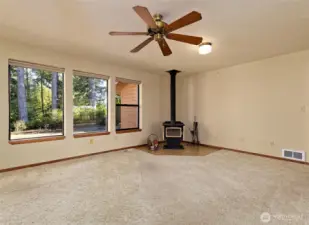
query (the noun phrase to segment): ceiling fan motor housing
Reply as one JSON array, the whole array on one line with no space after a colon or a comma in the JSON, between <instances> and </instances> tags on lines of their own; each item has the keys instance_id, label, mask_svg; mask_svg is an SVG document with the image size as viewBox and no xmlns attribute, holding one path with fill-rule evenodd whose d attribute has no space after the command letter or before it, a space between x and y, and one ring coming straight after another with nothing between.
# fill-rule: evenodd
<instances>
[{"instance_id":1,"label":"ceiling fan motor housing","mask_svg":"<svg viewBox=\"0 0 309 225\"><path fill-rule=\"evenodd\" d=\"M165 34L165 30L163 29L168 25L163 21L162 20L163 16L160 14L155 14L153 17L154 20L156 25L156 28L154 28L148 27L148 32L150 36L154 36L155 40L157 41L163 38L164 34Z\"/></svg>"},{"instance_id":2,"label":"ceiling fan motor housing","mask_svg":"<svg viewBox=\"0 0 309 225\"><path fill-rule=\"evenodd\" d=\"M162 20L163 16L160 14L155 14L153 17L158 28L160 29L164 28L165 24Z\"/></svg>"}]
</instances>

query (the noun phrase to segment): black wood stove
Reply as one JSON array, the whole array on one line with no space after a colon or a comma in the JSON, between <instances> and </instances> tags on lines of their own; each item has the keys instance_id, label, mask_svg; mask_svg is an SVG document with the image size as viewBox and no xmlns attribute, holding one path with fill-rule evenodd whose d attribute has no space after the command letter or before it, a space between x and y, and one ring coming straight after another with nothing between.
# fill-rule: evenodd
<instances>
[{"instance_id":1,"label":"black wood stove","mask_svg":"<svg viewBox=\"0 0 309 225\"><path fill-rule=\"evenodd\" d=\"M166 71L171 74L170 75L170 95L171 115L171 119L170 121L166 121L163 123L164 129L164 138L166 142L164 146L165 149L181 149L185 148L181 144L181 143L183 139L183 133L184 123L180 122L181 121L176 121L176 74L180 72L181 71L173 70L169 70L171 71Z\"/></svg>"}]
</instances>

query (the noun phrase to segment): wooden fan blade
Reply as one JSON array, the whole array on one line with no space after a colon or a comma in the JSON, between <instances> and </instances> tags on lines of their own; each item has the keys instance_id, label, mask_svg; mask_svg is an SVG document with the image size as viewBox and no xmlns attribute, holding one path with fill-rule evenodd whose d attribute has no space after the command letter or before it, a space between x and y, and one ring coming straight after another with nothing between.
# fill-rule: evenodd
<instances>
[{"instance_id":1,"label":"wooden fan blade","mask_svg":"<svg viewBox=\"0 0 309 225\"><path fill-rule=\"evenodd\" d=\"M133 6L134 11L139 15L150 28L155 28L157 27L155 22L149 11L146 7L139 6L135 6L134 8Z\"/></svg>"},{"instance_id":2,"label":"wooden fan blade","mask_svg":"<svg viewBox=\"0 0 309 225\"><path fill-rule=\"evenodd\" d=\"M195 45L199 45L202 42L203 38L201 37L192 36L180 34L170 33L166 35L166 38L173 40L182 42Z\"/></svg>"},{"instance_id":3,"label":"wooden fan blade","mask_svg":"<svg viewBox=\"0 0 309 225\"><path fill-rule=\"evenodd\" d=\"M160 40L158 40L158 43L164 56L167 56L172 54L172 52L167 43L165 39L163 38Z\"/></svg>"},{"instance_id":4,"label":"wooden fan blade","mask_svg":"<svg viewBox=\"0 0 309 225\"><path fill-rule=\"evenodd\" d=\"M202 17L200 13L195 11L192 11L192 12L175 21L168 25L166 30L167 32L171 32L175 30L179 29L185 26L189 25L202 19Z\"/></svg>"},{"instance_id":5,"label":"wooden fan blade","mask_svg":"<svg viewBox=\"0 0 309 225\"><path fill-rule=\"evenodd\" d=\"M147 39L139 45L130 51L132 52L130 53L134 53L138 52L152 41L154 40L154 37L151 37Z\"/></svg>"},{"instance_id":6,"label":"wooden fan blade","mask_svg":"<svg viewBox=\"0 0 309 225\"><path fill-rule=\"evenodd\" d=\"M148 35L148 33L146 32L117 32L113 31L108 33L112 36L123 35Z\"/></svg>"}]
</instances>

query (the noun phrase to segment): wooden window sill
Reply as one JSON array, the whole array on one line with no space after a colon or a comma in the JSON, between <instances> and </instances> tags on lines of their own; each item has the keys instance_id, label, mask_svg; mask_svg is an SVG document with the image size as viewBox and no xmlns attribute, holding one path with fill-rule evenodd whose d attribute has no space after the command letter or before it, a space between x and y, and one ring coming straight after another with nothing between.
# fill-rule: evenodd
<instances>
[{"instance_id":1,"label":"wooden window sill","mask_svg":"<svg viewBox=\"0 0 309 225\"><path fill-rule=\"evenodd\" d=\"M29 139L15 140L11 140L10 139L9 144L13 145L24 144L34 143L45 142L52 141L63 140L66 138L63 136L57 136L53 137L49 137L39 138Z\"/></svg>"},{"instance_id":2,"label":"wooden window sill","mask_svg":"<svg viewBox=\"0 0 309 225\"><path fill-rule=\"evenodd\" d=\"M90 137L97 136L108 135L111 133L109 132L98 132L94 133L88 133L74 134L73 137L76 138Z\"/></svg>"},{"instance_id":3,"label":"wooden window sill","mask_svg":"<svg viewBox=\"0 0 309 225\"><path fill-rule=\"evenodd\" d=\"M143 130L139 129L130 129L128 130L118 130L117 129L116 134L129 133L136 132L140 132Z\"/></svg>"}]
</instances>

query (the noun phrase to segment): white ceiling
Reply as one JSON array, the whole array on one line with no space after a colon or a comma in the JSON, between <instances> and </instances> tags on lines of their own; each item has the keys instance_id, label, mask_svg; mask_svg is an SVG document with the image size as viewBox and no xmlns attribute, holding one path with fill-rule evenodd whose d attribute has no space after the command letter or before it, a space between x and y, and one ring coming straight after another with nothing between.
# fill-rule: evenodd
<instances>
[{"instance_id":1,"label":"white ceiling","mask_svg":"<svg viewBox=\"0 0 309 225\"><path fill-rule=\"evenodd\" d=\"M181 70L187 73L193 73L211 70L242 63L309 48L309 0L0 0L0 37L7 38L31 44L38 45L75 54L80 54L90 58L96 58L100 60L160 73L166 70L173 69ZM164 16L164 20L169 23L191 11L195 10L202 13L203 20L181 29L177 33L202 36L205 41L213 42L213 52L205 56L199 56L197 46L167 40L173 52L172 56L164 57L161 53L157 43L153 42L138 53L134 54L128 52L148 37L132 36L113 37L108 35L108 31L146 31L146 26L131 8L136 5L147 6L151 13L160 13Z\"/></svg>"}]
</instances>

